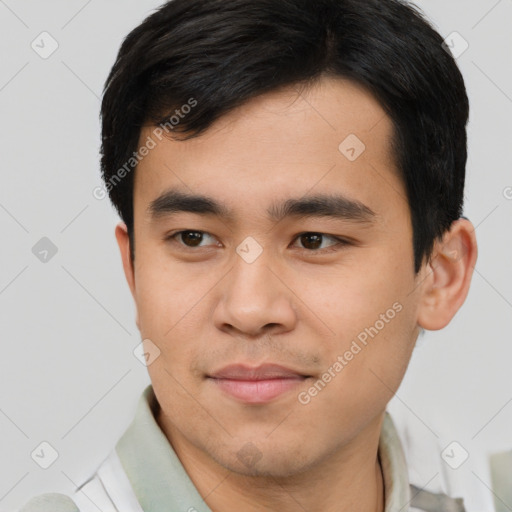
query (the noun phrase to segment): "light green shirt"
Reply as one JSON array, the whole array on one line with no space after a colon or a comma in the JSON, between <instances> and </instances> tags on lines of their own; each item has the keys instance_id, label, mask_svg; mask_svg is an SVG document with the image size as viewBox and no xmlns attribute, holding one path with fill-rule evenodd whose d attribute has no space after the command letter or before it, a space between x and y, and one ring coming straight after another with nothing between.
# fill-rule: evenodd
<instances>
[{"instance_id":1,"label":"light green shirt","mask_svg":"<svg viewBox=\"0 0 512 512\"><path fill-rule=\"evenodd\" d=\"M140 397L134 419L109 455L90 479L81 485L71 497L55 494L47 494L35 498L22 508L20 512L104 512L211 512L186 472L168 440L160 428L155 418L159 407L152 386L148 385ZM444 494L430 492L409 483L408 470L399 436L390 415L386 411L378 448L383 471L385 495L385 512L429 511L436 512L465 512L462 500L450 498Z\"/></svg>"}]
</instances>

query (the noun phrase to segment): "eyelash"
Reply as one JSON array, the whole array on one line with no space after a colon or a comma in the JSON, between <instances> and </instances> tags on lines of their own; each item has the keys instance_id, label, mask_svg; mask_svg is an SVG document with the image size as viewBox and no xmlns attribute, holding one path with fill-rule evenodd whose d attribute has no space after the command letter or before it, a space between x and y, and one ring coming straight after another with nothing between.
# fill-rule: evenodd
<instances>
[{"instance_id":1,"label":"eyelash","mask_svg":"<svg viewBox=\"0 0 512 512\"><path fill-rule=\"evenodd\" d=\"M343 248L344 247L353 244L349 240L324 233L307 231L300 233L294 238L294 242L304 235L316 235L329 238L337 242L337 243L323 249L312 249L300 248L312 254L324 254L334 252ZM184 233L198 233L204 235L208 235L214 237L210 233L198 230L182 230L167 236L166 235L165 240L177 243L187 250L193 251L204 247L191 247L177 241L177 238Z\"/></svg>"}]
</instances>

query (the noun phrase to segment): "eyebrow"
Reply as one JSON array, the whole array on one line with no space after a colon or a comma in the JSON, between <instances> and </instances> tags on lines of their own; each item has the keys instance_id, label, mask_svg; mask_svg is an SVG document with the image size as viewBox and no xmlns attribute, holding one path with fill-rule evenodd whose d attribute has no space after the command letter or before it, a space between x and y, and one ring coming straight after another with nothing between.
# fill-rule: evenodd
<instances>
[{"instance_id":1,"label":"eyebrow","mask_svg":"<svg viewBox=\"0 0 512 512\"><path fill-rule=\"evenodd\" d=\"M270 219L277 222L289 217L300 219L311 217L324 217L361 223L373 224L377 214L366 205L357 200L350 199L343 195L327 194L318 194L314 195L288 199L281 203L271 205L266 211ZM234 215L226 206L207 196L192 194L175 190L171 190L164 193L149 204L148 211L153 220L181 212L187 212L205 216L216 216L229 221L234 222Z\"/></svg>"}]
</instances>

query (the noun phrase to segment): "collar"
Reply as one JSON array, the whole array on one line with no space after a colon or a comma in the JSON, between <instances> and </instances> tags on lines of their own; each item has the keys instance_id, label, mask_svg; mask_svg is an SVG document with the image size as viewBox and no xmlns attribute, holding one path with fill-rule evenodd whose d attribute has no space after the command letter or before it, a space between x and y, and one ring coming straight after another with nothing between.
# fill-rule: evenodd
<instances>
[{"instance_id":1,"label":"collar","mask_svg":"<svg viewBox=\"0 0 512 512\"><path fill-rule=\"evenodd\" d=\"M159 405L150 383L144 390L139 400L135 416L131 424L117 443L115 449L130 482L138 501L145 512L161 512L165 510L195 510L199 512L211 512L189 477L171 445L156 421ZM407 510L410 499L408 472L401 443L390 415L386 410L381 431L378 451L384 476L385 512L395 512L399 510Z\"/></svg>"},{"instance_id":2,"label":"collar","mask_svg":"<svg viewBox=\"0 0 512 512\"><path fill-rule=\"evenodd\" d=\"M380 436L378 452L381 464L384 481L385 505L384 512L407 511L411 498L407 464L400 439L390 415L386 410Z\"/></svg>"}]
</instances>

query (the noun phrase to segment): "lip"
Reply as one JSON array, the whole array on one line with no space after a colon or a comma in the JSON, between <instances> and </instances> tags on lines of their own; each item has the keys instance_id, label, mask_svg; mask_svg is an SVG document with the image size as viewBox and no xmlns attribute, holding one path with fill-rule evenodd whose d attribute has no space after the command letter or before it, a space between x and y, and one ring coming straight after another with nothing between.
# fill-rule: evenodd
<instances>
[{"instance_id":1,"label":"lip","mask_svg":"<svg viewBox=\"0 0 512 512\"><path fill-rule=\"evenodd\" d=\"M276 364L264 364L254 367L242 364L233 364L225 367L218 371L213 373L208 377L219 379L244 380L244 381L276 379L299 377L308 377L309 375L302 374L301 372Z\"/></svg>"},{"instance_id":2,"label":"lip","mask_svg":"<svg viewBox=\"0 0 512 512\"><path fill-rule=\"evenodd\" d=\"M237 364L227 366L219 371L207 376L219 389L228 395L245 403L258 404L266 403L292 390L298 386L309 377L295 370L278 365L272 364L266 364L255 367L246 366L246 365Z\"/></svg>"}]
</instances>

